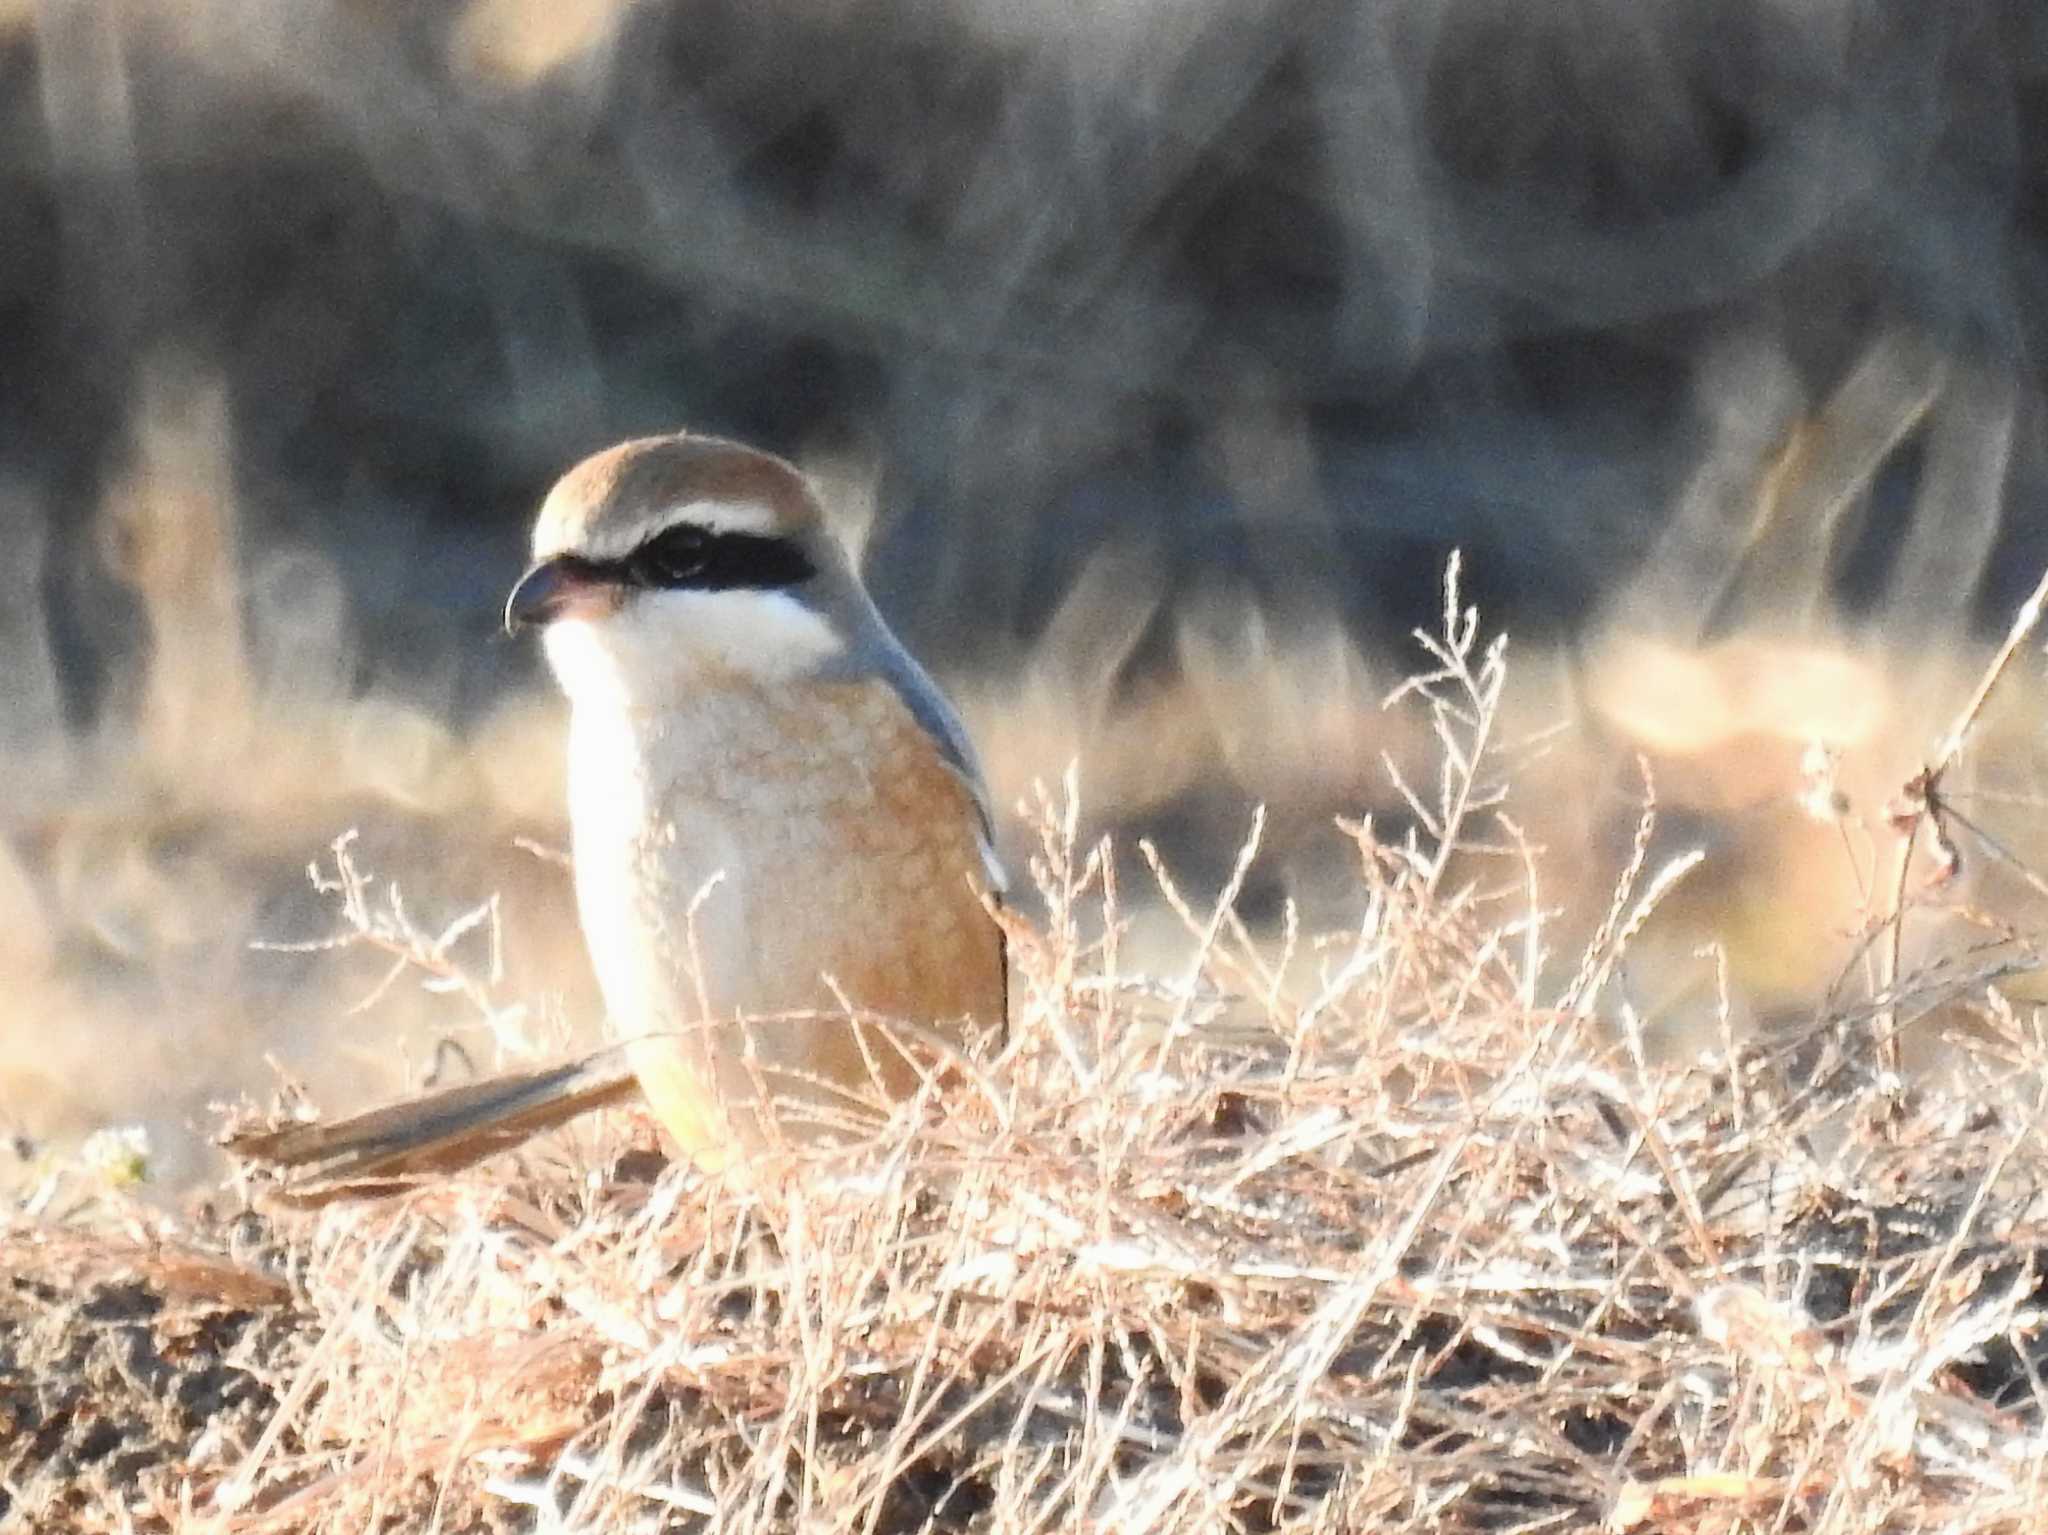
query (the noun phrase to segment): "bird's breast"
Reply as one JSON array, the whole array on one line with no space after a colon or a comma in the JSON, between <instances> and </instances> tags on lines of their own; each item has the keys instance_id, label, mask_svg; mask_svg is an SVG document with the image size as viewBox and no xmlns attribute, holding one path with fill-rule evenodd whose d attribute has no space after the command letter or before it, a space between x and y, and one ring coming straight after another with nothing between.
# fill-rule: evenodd
<instances>
[{"instance_id":1,"label":"bird's breast","mask_svg":"<svg viewBox=\"0 0 2048 1535\"><path fill-rule=\"evenodd\" d=\"M925 1024L971 1016L999 1027L1003 1008L1000 934L979 902L984 878L978 814L972 795L890 686L866 681L712 691L666 713L587 718L580 709L571 728L571 794L579 899L592 956L611 1011L621 1025L658 1027L801 1009L840 1010L840 1002Z\"/></svg>"}]
</instances>

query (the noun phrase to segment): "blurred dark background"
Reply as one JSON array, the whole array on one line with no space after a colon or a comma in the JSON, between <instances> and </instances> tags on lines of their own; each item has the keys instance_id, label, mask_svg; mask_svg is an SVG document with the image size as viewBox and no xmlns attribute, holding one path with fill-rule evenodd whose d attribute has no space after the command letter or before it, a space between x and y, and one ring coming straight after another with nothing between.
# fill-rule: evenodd
<instances>
[{"instance_id":1,"label":"blurred dark background","mask_svg":"<svg viewBox=\"0 0 2048 1535\"><path fill-rule=\"evenodd\" d=\"M1571 727L1537 796L1594 872L1635 819L1635 752L1663 760L1676 833L1725 853L1720 914L1776 930L1725 891L1784 875L1839 936L1856 859L1823 898L1780 836L1811 744L1867 752L1873 785L1921 750L1967 668L2048 559L2041 350L2048 213L2048 12L2019 0L1787 4L1761 0L1134 0L1079 7L996 0L480 0L428 7L377 0L15 0L0 5L0 522L15 577L0 607L0 925L22 995L0 1018L0 1114L40 1135L137 1109L189 1126L194 1103L332 1045L335 1013L309 959L251 958L249 937L301 938L330 920L294 871L353 823L366 861L444 903L537 891L507 989L556 976L559 870L506 849L515 833L559 834L551 714L529 651L490 638L539 495L568 462L620 436L685 424L740 435L801 459L844 506L882 606L966 706L1002 795L1079 757L1102 825L1148 832L1212 884L1254 799L1276 804L1276 845L1254 906L1324 888L1305 870L1332 814L1392 803L1380 759L1417 745L1377 709L1459 546L1469 595L1536 656L1523 722ZM1803 996L1820 963L1803 938L1752 963L1759 994ZM112 1040L135 1041L140 1089L85 1083ZM2003 788L2030 790L2036 765L2022 752ZM390 1064L367 1022L360 1057Z\"/></svg>"}]
</instances>

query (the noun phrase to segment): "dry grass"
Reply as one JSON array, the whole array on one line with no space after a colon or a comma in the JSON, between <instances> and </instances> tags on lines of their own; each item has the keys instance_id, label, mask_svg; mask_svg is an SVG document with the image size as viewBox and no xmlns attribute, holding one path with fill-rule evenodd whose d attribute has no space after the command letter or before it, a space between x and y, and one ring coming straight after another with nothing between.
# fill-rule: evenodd
<instances>
[{"instance_id":1,"label":"dry grass","mask_svg":"<svg viewBox=\"0 0 2048 1535\"><path fill-rule=\"evenodd\" d=\"M146 1123L161 1187L180 1192L220 1178L205 1136L210 1100L270 1089L279 1059L336 1110L396 1094L447 1064L449 1039L480 1059L523 1037L555 1041L600 1020L564 869L521 848L562 846L562 706L550 688L441 607L400 658L374 635L421 616L360 610L345 579L351 558L287 536L235 500L236 453L221 380L199 365L158 358L136 378L129 471L111 481L93 536L140 624L89 724L65 719L52 615L10 612L0 715L0 976L0 1133L30 1148L26 1162L0 1156L0 1188L22 1186L106 1124ZM1742 434L1714 454L1668 545L1601 601L1572 650L1519 657L1495 724L1514 749L1515 821L1536 848L1550 945L1559 956L1589 943L1639 818L1638 753L1653 760L1661 811L1655 860L1701 845L1710 855L1633 944L1624 982L1653 1056L1683 1061L1724 1034L1716 974L1693 951L1720 943L1736 1034L1807 1016L1888 915L1896 838L1882 813L1968 692L1980 661L1957 630L1788 618L1823 601L1822 565L1783 556L1789 510L1857 495L1868 460L1845 450L1752 462ZM1020 669L963 677L934 660L963 706L1002 805L1071 759L1084 765L1088 840L1118 834L1127 962L1172 971L1186 942L1136 852L1139 834L1158 838L1185 887L1209 894L1225 879L1250 804L1269 809L1240 914L1266 940L1280 939L1285 896L1311 931L1356 920L1356 856L1329 819L1377 812L1382 829L1408 824L1383 762L1418 782L1437 772L1428 709L1379 706L1404 664L1356 637L1341 592L1258 594L1227 578L1205 595L1170 595L1158 550L1108 548L1084 566ZM464 973L490 981L486 937L502 930L504 973L489 1005L452 1017L447 997L409 984L378 988L389 957L370 943L287 955L255 944L327 933L331 917L300 875L308 856L352 825L360 864L407 890L415 923L432 938L493 891L494 920L458 945ZM2037 727L2048 693L2031 665L2011 669L1944 798L2024 865L2048 866L2048 739ZM1902 930L1901 965L1927 963L1979 909L2007 917L2039 894L1979 841L1948 888L1944 913ZM1761 593L1736 568L1728 583L1752 618L1707 642L1719 588L1700 574L1716 517L1747 506L1766 539ZM1233 437L1238 492L1289 499L1300 489L1302 440L1283 424ZM827 463L835 495L861 524L859 470ZM1902 1039L1908 1074L1935 1069L1922 1028ZM1005 855L1021 856L1029 830L1004 817ZM1971 562L1951 585L1964 592L1984 574ZM1813 430L1860 438L1848 418ZM466 716L456 691L490 706Z\"/></svg>"},{"instance_id":2,"label":"dry grass","mask_svg":"<svg viewBox=\"0 0 2048 1535\"><path fill-rule=\"evenodd\" d=\"M1287 1530L1387 1529L1980 1530L2034 1528L2044 1467L2042 1152L2048 1037L1999 987L2037 956L2013 931L1980 931L1883 988L1883 922L1812 1027L1774 1051L1735 1040L1691 1063L1658 1064L1616 979L1694 862L1652 863L1654 806L1646 789L1637 853L1582 950L1556 953L1537 862L1517 833L1498 736L1503 659L1451 591L1431 673L1407 689L1439 737L1441 775L1410 790L1418 831L1390 841L1356 824L1356 925L1258 942L1223 898L1197 907L1163 885L1188 934L1177 968L1150 976L1128 969L1115 859L1081 838L1073 785L1037 803L1043 925L1015 925L1017 1000L1009 1048L964 1082L907 1105L870 1144L812 1155L785 1178L709 1179L662 1161L650 1121L628 1112L399 1200L174 1231L104 1191L89 1218L127 1231L91 1243L51 1217L78 1184L47 1184L6 1250L14 1302L0 1326L0 1480L20 1527L38 1530ZM1927 1028L1967 1018L1948 1083L1910 1092L1878 1070L1880 1030ZM124 1423L122 1395L165 1398L208 1407L129 1431L121 1475L84 1474L83 1427Z\"/></svg>"}]
</instances>

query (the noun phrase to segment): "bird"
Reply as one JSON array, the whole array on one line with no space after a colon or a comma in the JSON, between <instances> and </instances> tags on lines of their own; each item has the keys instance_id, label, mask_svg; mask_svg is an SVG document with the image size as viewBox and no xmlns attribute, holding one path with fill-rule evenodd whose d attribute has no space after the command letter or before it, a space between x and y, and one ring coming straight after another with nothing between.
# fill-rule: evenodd
<instances>
[{"instance_id":1,"label":"bird","mask_svg":"<svg viewBox=\"0 0 2048 1535\"><path fill-rule=\"evenodd\" d=\"M843 1139L948 1064L1002 1038L1007 1014L1006 938L994 911L1005 889L984 779L960 716L883 620L805 476L786 460L724 437L682 432L620 442L577 463L548 492L533 528L530 563L504 605L507 632L535 631L568 705L568 810L577 912L617 1051L451 1090L345 1121L229 1142L239 1154L283 1167L319 1166L372 1186L401 1173L456 1167L637 1087L684 1153L713 1172L780 1146Z\"/></svg>"}]
</instances>

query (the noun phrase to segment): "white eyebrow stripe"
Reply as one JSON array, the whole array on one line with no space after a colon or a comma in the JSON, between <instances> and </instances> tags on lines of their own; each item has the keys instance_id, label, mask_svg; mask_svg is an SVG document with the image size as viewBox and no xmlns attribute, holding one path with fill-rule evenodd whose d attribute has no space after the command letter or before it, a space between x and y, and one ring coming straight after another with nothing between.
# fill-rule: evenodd
<instances>
[{"instance_id":1,"label":"white eyebrow stripe","mask_svg":"<svg viewBox=\"0 0 2048 1535\"><path fill-rule=\"evenodd\" d=\"M679 525L692 524L713 535L732 533L771 537L787 536L787 530L775 510L760 502L700 499L668 509L659 518L640 521L629 526L603 529L590 535L585 547L536 551L536 559L571 551L602 562L624 559L654 537Z\"/></svg>"},{"instance_id":2,"label":"white eyebrow stripe","mask_svg":"<svg viewBox=\"0 0 2048 1535\"><path fill-rule=\"evenodd\" d=\"M779 516L773 509L760 502L709 499L689 502L671 511L663 526L674 526L681 523L695 524L714 534L736 533L776 537L784 532Z\"/></svg>"}]
</instances>

